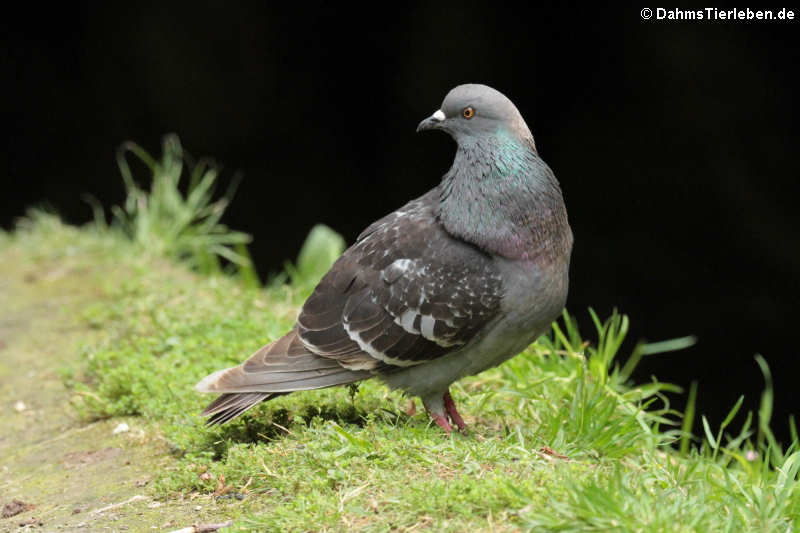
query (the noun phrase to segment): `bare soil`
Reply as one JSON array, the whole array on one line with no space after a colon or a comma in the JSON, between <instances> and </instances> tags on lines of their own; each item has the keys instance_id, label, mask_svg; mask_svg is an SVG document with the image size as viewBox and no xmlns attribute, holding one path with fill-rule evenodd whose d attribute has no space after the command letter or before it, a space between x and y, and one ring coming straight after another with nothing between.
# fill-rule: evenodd
<instances>
[{"instance_id":1,"label":"bare soil","mask_svg":"<svg viewBox=\"0 0 800 533\"><path fill-rule=\"evenodd\" d=\"M53 260L34 260L11 246L0 252L0 509L0 533L28 529L39 531L167 531L207 522L221 522L210 501L154 501L148 494L147 486L153 476L171 460L165 442L142 419L108 420L88 423L78 418L69 403L72 392L65 388L61 375L63 368L80 366L80 346L102 340L104 333L79 318L87 306L103 298L99 280L109 275L91 267L69 267ZM130 427L124 431L114 431L123 421Z\"/></svg>"}]
</instances>

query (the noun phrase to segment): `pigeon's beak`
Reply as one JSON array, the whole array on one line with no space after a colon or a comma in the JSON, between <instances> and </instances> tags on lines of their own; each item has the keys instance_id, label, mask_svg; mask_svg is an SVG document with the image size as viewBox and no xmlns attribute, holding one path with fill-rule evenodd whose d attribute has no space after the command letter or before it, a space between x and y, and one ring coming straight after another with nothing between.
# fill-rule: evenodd
<instances>
[{"instance_id":1,"label":"pigeon's beak","mask_svg":"<svg viewBox=\"0 0 800 533\"><path fill-rule=\"evenodd\" d=\"M427 118L421 121L418 126L416 131L418 132L426 130L435 129L439 129L441 124L445 119L445 114L441 110L437 110L437 111Z\"/></svg>"}]
</instances>

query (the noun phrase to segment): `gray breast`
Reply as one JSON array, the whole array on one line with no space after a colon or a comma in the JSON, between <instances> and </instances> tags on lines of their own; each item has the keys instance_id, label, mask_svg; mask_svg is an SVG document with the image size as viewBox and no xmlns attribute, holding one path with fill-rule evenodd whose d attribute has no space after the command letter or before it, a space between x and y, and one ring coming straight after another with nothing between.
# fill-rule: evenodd
<instances>
[{"instance_id":1,"label":"gray breast","mask_svg":"<svg viewBox=\"0 0 800 533\"><path fill-rule=\"evenodd\" d=\"M515 330L530 342L548 328L551 322L557 318L565 305L568 291L568 265L561 261L551 262L529 261L511 261L500 258L495 258L504 281L505 297L502 303L502 308L507 322L506 326L510 333Z\"/></svg>"}]
</instances>

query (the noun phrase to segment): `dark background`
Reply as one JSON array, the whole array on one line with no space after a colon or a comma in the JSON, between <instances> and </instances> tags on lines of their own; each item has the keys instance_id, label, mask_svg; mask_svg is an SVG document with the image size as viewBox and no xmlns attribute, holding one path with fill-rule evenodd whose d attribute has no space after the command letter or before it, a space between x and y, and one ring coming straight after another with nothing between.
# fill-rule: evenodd
<instances>
[{"instance_id":1,"label":"dark background","mask_svg":"<svg viewBox=\"0 0 800 533\"><path fill-rule=\"evenodd\" d=\"M99 4L54 5L6 18L2 47L4 128L8 136L1 167L0 224L8 230L28 206L46 201L68 221L82 224L92 215L81 194L90 192L106 206L121 202L125 193L114 159L114 148L129 138L158 154L163 133L176 132L193 156L211 155L226 167L225 182L238 170L245 176L225 223L254 235L252 251L263 277L280 270L285 259L294 257L312 224L324 221L351 241L367 224L434 186L451 162L455 144L443 134L415 135L416 123L437 109L448 89L463 82L482 82L500 89L516 103L532 129L540 152L562 182L575 238L569 307L589 334L588 305L605 317L615 306L632 317L632 338L658 340L695 333L700 341L688 351L646 359L637 376L641 381L651 375L683 385L699 381L698 409L717 425L742 392L750 409L756 406L764 383L752 355L762 353L770 363L776 381L775 429L786 440L788 414L798 414L797 304L800 294L798 117L800 22L692 22L642 21L639 6L600 9L387 4L383 12L345 12L336 5L278 12L263 4Z\"/></svg>"}]
</instances>

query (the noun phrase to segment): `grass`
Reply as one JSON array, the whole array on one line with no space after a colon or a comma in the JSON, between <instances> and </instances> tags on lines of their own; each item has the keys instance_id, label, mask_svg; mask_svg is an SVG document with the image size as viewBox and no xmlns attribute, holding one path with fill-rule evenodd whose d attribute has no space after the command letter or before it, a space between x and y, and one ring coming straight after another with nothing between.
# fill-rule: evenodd
<instances>
[{"instance_id":1,"label":"grass","mask_svg":"<svg viewBox=\"0 0 800 533\"><path fill-rule=\"evenodd\" d=\"M231 230L219 222L233 197L238 179L234 179L233 184L222 197L214 200L214 191L219 173L214 163L206 158L187 165L190 159L185 153L177 136L173 134L163 137L162 156L158 161L134 142L126 142L117 150L117 161L126 189L126 200L123 205L112 207L114 229L120 231L142 249L150 253L181 261L204 274L221 273L224 261L236 267L233 271L241 275L246 282L257 285L257 278L245 245L251 241L250 236L242 232ZM152 173L150 190L143 189L134 178L127 157L130 153ZM88 198L95 212L95 223L101 230L106 229L103 209L94 201ZM188 175L188 182L183 193L181 183L184 175Z\"/></svg>"},{"instance_id":2,"label":"grass","mask_svg":"<svg viewBox=\"0 0 800 533\"><path fill-rule=\"evenodd\" d=\"M661 381L633 384L629 375L642 357L682 348L691 338L638 346L626 358L619 350L628 328L628 318L617 313L603 321L590 310L596 330L585 336L566 313L550 333L504 365L460 382L452 389L472 432L445 436L423 413L407 416L408 399L370 380L353 389L339 388L293 394L261 405L231 424L207 429L199 413L211 398L194 392L193 383L213 370L232 365L290 328L304 296L341 248L341 240L326 229L315 230L296 267L287 268L291 285L276 279L264 289L214 270L198 270L199 261L189 260L189 268L174 261L186 257L180 235L203 234L196 223L164 240L164 253L144 253L137 234L96 225L78 230L40 213L31 215L15 232L0 237L0 250L11 247L40 260L55 258L68 269L93 264L98 301L81 311L80 320L105 335L80 347L81 358L63 370L75 411L86 421L119 417L139 417L168 444L171 456L148 490L166 503L188 499L215 503L220 514L235 519L239 529L258 531L505 531L528 530L587 531L794 531L800 528L800 444L793 424L793 443L781 446L771 434L772 385L766 363L758 359L766 384L758 413L740 413L741 400L718 426L701 415L702 435L691 436L697 390L692 387L686 414L671 409L668 396L682 391ZM161 203L154 187L146 205ZM135 210L126 224L138 225Z\"/></svg>"}]
</instances>

